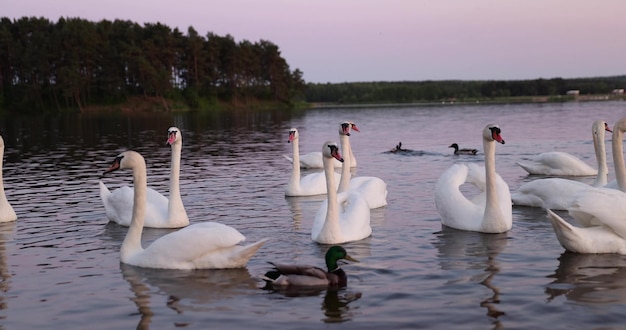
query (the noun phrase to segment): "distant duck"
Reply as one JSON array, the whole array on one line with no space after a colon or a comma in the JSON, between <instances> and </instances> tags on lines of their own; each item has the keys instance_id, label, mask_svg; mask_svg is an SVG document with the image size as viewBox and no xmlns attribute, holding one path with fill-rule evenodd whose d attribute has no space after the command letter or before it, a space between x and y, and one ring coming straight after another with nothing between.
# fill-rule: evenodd
<instances>
[{"instance_id":1,"label":"distant duck","mask_svg":"<svg viewBox=\"0 0 626 330\"><path fill-rule=\"evenodd\" d=\"M357 262L359 261L350 256L342 246L331 246L328 250L325 256L326 265L328 270L326 271L318 267L306 265L277 264L270 262L274 267L271 271L266 272L261 278L267 283L264 289L280 288L309 287L330 287L339 288L347 286L347 275L339 265L338 261L342 259Z\"/></svg>"},{"instance_id":2,"label":"distant duck","mask_svg":"<svg viewBox=\"0 0 626 330\"><path fill-rule=\"evenodd\" d=\"M395 153L407 152L411 152L414 150L407 149L403 149L402 146L402 142L398 142L398 144L392 149L388 152Z\"/></svg>"},{"instance_id":3,"label":"distant duck","mask_svg":"<svg viewBox=\"0 0 626 330\"><path fill-rule=\"evenodd\" d=\"M459 147L457 143L454 143L450 145L449 148L454 148L454 154L457 155L476 155L478 151L477 149L473 149L467 148L459 149Z\"/></svg>"}]
</instances>

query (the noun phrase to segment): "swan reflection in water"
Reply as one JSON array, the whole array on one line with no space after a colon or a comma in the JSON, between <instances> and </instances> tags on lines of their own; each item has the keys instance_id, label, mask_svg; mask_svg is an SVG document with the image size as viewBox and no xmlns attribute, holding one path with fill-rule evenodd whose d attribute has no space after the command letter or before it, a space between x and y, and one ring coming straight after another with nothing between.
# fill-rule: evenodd
<instances>
[{"instance_id":1,"label":"swan reflection in water","mask_svg":"<svg viewBox=\"0 0 626 330\"><path fill-rule=\"evenodd\" d=\"M599 304L607 304L626 303L626 256L617 254L580 254L565 252L558 258L560 263L554 273L547 277L555 279L545 288L545 293L549 296L548 302L563 295L566 299L582 303Z\"/></svg>"},{"instance_id":2,"label":"swan reflection in water","mask_svg":"<svg viewBox=\"0 0 626 330\"><path fill-rule=\"evenodd\" d=\"M6 294L7 294L10 288L10 283L11 273L8 268L8 260L7 255L6 242L11 241L15 235L16 229L16 220L11 222L0 223L0 292ZM0 310L7 309L7 304L5 295L0 295Z\"/></svg>"},{"instance_id":3,"label":"swan reflection in water","mask_svg":"<svg viewBox=\"0 0 626 330\"><path fill-rule=\"evenodd\" d=\"M469 278L463 279L463 282L477 282L486 287L492 291L492 295L480 301L479 305L487 309L487 315L495 319L494 325L496 329L503 327L498 318L506 313L498 309L500 301L500 289L495 286L492 282L494 278L500 271L500 266L497 260L497 256L506 246L508 241L508 237L507 233L495 234L488 234L464 231L457 230L442 226L442 230L435 235L439 238L432 243L439 250L440 266L443 270L465 271L478 270L480 272L469 275ZM449 286L460 282L458 277L448 282Z\"/></svg>"},{"instance_id":4,"label":"swan reflection in water","mask_svg":"<svg viewBox=\"0 0 626 330\"><path fill-rule=\"evenodd\" d=\"M135 295L131 299L137 306L140 317L137 329L148 329L154 315L153 309L158 309L163 306L155 306L151 299L162 296L167 296L166 307L174 311L178 314L183 314L187 311L197 311L200 305L212 310L236 309L236 306L227 306L230 298L241 295L244 290L256 290L256 283L246 268L228 269L179 270L143 268L120 263L120 267L123 277L130 285L130 289Z\"/></svg>"}]
</instances>

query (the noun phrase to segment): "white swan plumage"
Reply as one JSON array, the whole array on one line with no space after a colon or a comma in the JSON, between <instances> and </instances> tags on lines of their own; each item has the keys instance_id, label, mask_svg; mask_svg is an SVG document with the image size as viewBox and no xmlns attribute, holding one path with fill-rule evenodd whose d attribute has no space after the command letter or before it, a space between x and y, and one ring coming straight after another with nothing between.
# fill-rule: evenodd
<instances>
[{"instance_id":1,"label":"white swan plumage","mask_svg":"<svg viewBox=\"0 0 626 330\"><path fill-rule=\"evenodd\" d=\"M189 220L180 193L180 174L182 143L182 134L179 128L171 127L168 130L167 144L171 146L171 161L169 189L169 199L158 192L150 188L147 189L147 204L146 215L144 226L152 228L180 228L189 225ZM134 193L133 189L127 186L120 187L111 192L101 180L100 183L100 195L104 205L107 217L111 221L119 224L123 226L129 226L132 218L133 200Z\"/></svg>"},{"instance_id":2,"label":"white swan plumage","mask_svg":"<svg viewBox=\"0 0 626 330\"><path fill-rule=\"evenodd\" d=\"M289 137L288 142L292 143L293 155L295 161L292 161L292 172L285 191L285 196L291 197L302 196L310 196L326 194L327 192L327 186L324 172L311 173L301 178L301 171L300 166L296 166L299 162L299 148L298 146L299 134L297 129L291 128L289 131ZM320 153L320 159L322 159L321 152Z\"/></svg>"},{"instance_id":3,"label":"white swan plumage","mask_svg":"<svg viewBox=\"0 0 626 330\"><path fill-rule=\"evenodd\" d=\"M494 124L488 124L483 131L483 148L485 156L485 167L471 163L467 164L454 164L441 175L435 187L435 203L443 225L460 230L473 231L487 233L501 233L512 229L512 207L509 188L505 181L496 173L495 164L495 141L504 144L499 126ZM461 193L459 187L466 182L473 184L483 192L471 200Z\"/></svg>"},{"instance_id":4,"label":"white swan plumage","mask_svg":"<svg viewBox=\"0 0 626 330\"><path fill-rule=\"evenodd\" d=\"M571 202L575 195L582 191L591 187L584 183L562 178L548 178L546 179L538 179L522 184L511 196L514 205L537 207L556 210L565 210ZM608 178L608 168L606 158L605 135L605 131L612 132L604 120L596 120L592 125L592 134L598 167L597 176L592 186L598 187L606 185Z\"/></svg>"},{"instance_id":5,"label":"white swan plumage","mask_svg":"<svg viewBox=\"0 0 626 330\"><path fill-rule=\"evenodd\" d=\"M343 161L336 143L328 141L323 144L322 151L324 158L324 171L326 175L327 187L328 191L327 198L326 207L320 207L317 212L312 226L311 235L313 241L323 244L338 244L347 242L356 241L369 237L372 232L370 224L370 209L367 203L359 194L348 192L337 194L336 189L335 178L332 163L333 158Z\"/></svg>"},{"instance_id":6,"label":"white swan plumage","mask_svg":"<svg viewBox=\"0 0 626 330\"><path fill-rule=\"evenodd\" d=\"M5 145L2 136L0 136L0 222L9 222L17 220L17 216L14 210L6 197L3 180L3 165L4 151Z\"/></svg>"},{"instance_id":7,"label":"white swan plumage","mask_svg":"<svg viewBox=\"0 0 626 330\"><path fill-rule=\"evenodd\" d=\"M349 191L360 194L366 201L371 209L382 207L387 205L387 185L381 178L370 176L362 176L351 178L350 166L351 160L352 150L349 137L351 129L354 126L352 122L345 121L340 124L339 131L340 143L344 161L342 167L341 177L339 182L338 193Z\"/></svg>"},{"instance_id":8,"label":"white swan plumage","mask_svg":"<svg viewBox=\"0 0 626 330\"><path fill-rule=\"evenodd\" d=\"M139 267L171 269L215 269L244 267L248 261L267 240L261 240L255 243L244 246L238 245L246 238L232 227L213 222L206 222L191 225L160 237L144 249L141 243L146 207L146 196L147 184L145 160L139 153L132 151L126 151L117 156L110 168L106 170L104 174L120 169L132 169L134 188L132 219L120 251L121 262Z\"/></svg>"},{"instance_id":9,"label":"white swan plumage","mask_svg":"<svg viewBox=\"0 0 626 330\"><path fill-rule=\"evenodd\" d=\"M626 129L626 116L615 123L613 131L612 144L612 149L617 182L619 190L607 188L590 188L579 192L567 208L568 212L582 227L578 227L569 223L553 211L548 208L548 215L560 243L566 250L578 253L613 253L626 254L626 192L626 171L623 152L623 136Z\"/></svg>"},{"instance_id":10,"label":"white swan plumage","mask_svg":"<svg viewBox=\"0 0 626 330\"><path fill-rule=\"evenodd\" d=\"M542 153L536 156L532 160L525 162L517 162L517 164L530 174L535 175L573 176L593 176L597 175L599 170L602 171L602 168L596 169L593 168L586 163L575 156L565 152L554 151ZM606 130L610 131L607 124L604 122ZM598 156L598 152L596 150L596 156Z\"/></svg>"},{"instance_id":11,"label":"white swan plumage","mask_svg":"<svg viewBox=\"0 0 626 330\"><path fill-rule=\"evenodd\" d=\"M311 169L323 169L323 157L321 152L310 152L305 154L299 155L299 146L295 146L293 149L293 156L291 157L283 155L289 162L293 164L293 160L296 156L296 152L300 164L300 168ZM295 128L291 128L290 131L295 133L289 135L289 142L298 143L298 140L294 141L294 139L299 139L299 131ZM335 159L333 161L334 167L342 167L342 163ZM351 128L358 132L360 131L355 123L351 123ZM356 167L356 158L351 165L351 167ZM355 156L351 155L353 157Z\"/></svg>"}]
</instances>

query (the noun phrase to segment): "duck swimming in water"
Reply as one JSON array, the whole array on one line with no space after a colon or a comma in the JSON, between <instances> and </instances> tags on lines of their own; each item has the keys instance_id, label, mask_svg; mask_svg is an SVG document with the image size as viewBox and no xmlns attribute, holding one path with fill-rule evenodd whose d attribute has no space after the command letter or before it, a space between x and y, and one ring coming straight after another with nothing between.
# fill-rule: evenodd
<instances>
[{"instance_id":1,"label":"duck swimming in water","mask_svg":"<svg viewBox=\"0 0 626 330\"><path fill-rule=\"evenodd\" d=\"M477 149L466 148L460 149L457 143L454 143L450 145L449 148L454 148L454 154L457 155L465 154L466 155L476 155L478 151Z\"/></svg>"},{"instance_id":2,"label":"duck swimming in water","mask_svg":"<svg viewBox=\"0 0 626 330\"><path fill-rule=\"evenodd\" d=\"M347 276L343 269L338 265L338 261L342 259L357 262L359 261L350 256L342 246L332 246L327 251L325 257L326 266L328 270L326 271L319 267L304 265L299 265L277 264L269 262L275 267L266 273L261 277L266 283L264 289L281 288L306 287L332 287L339 288L347 286Z\"/></svg>"}]
</instances>

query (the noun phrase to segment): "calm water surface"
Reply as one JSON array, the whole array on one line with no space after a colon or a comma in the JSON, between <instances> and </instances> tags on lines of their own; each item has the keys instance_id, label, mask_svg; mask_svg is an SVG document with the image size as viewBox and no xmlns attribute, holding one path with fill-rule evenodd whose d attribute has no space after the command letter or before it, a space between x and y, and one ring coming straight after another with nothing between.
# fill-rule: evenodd
<instances>
[{"instance_id":1,"label":"calm water surface","mask_svg":"<svg viewBox=\"0 0 626 330\"><path fill-rule=\"evenodd\" d=\"M482 149L481 131L489 121L500 124L506 144L497 147L497 169L513 190L530 179L514 162L544 151L559 150L571 152L596 167L590 130L594 119L605 119L611 125L626 114L625 102L603 102L536 105L444 106L409 108L318 109L292 115L269 112L240 114L38 118L6 118L0 121L0 130L5 139L4 179L7 195L19 217L17 222L0 225L0 327L8 329L49 327L90 329L167 328L246 328L250 329L371 328L521 329L622 328L626 322L626 257L618 255L579 255L564 253L542 209L513 208L513 229L506 234L489 235L442 228L434 203L433 188L442 171L457 161L482 162L482 154L457 158L447 146L452 143ZM118 253L127 228L108 223L98 192L99 176L118 153L129 148L141 152L147 160L150 187L166 194L168 188L169 148L165 145L166 129L177 125L185 135L181 178L182 196L191 222L217 221L236 227L251 242L271 238L244 269L184 271L144 269L120 264ZM388 183L388 206L372 211L372 237L343 246L361 262L344 266L350 281L345 290L279 293L262 290L258 276L268 269L267 261L322 264L326 248L311 241L310 230L315 213L323 197L285 198L283 191L292 169L283 156L291 152L286 133L291 126L300 129L300 152L319 151L324 140L338 140L337 127L341 120L354 120L361 130L350 138L359 166L354 175L378 176ZM102 179L112 188L131 183L130 173L121 171ZM399 142L416 152L406 155L384 153ZM169 230L145 229L144 245L161 236ZM612 169L611 149L607 146L609 165Z\"/></svg>"}]
</instances>

